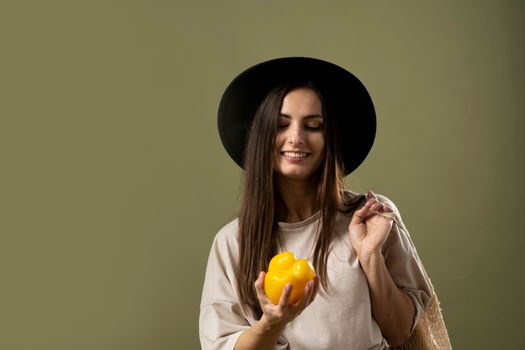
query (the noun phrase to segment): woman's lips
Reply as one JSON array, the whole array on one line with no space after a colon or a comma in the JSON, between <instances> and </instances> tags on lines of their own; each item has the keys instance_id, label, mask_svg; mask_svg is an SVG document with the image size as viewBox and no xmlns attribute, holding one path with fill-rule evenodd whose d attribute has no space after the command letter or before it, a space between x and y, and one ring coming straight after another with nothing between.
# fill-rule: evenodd
<instances>
[{"instance_id":1,"label":"woman's lips","mask_svg":"<svg viewBox=\"0 0 525 350\"><path fill-rule=\"evenodd\" d=\"M285 151L280 153L289 161L294 162L298 162L302 161L307 158L310 154L311 153L303 152Z\"/></svg>"}]
</instances>

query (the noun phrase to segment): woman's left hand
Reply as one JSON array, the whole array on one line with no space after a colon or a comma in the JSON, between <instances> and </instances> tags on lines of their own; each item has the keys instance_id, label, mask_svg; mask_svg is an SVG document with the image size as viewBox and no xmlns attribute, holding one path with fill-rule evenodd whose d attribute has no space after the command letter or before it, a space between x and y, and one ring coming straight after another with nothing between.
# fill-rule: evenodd
<instances>
[{"instance_id":1,"label":"woman's left hand","mask_svg":"<svg viewBox=\"0 0 525 350\"><path fill-rule=\"evenodd\" d=\"M386 239L391 229L393 219L389 217L380 214L393 214L393 208L386 204L380 202L372 191L367 192L367 201L363 207L355 211L349 225L350 241L352 246L359 257L380 252L382 245Z\"/></svg>"}]
</instances>

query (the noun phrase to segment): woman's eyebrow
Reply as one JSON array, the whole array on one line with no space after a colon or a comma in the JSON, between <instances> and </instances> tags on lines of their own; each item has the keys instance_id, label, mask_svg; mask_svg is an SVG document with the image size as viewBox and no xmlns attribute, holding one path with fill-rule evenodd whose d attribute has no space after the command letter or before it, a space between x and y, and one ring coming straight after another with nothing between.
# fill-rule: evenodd
<instances>
[{"instance_id":1,"label":"woman's eyebrow","mask_svg":"<svg viewBox=\"0 0 525 350\"><path fill-rule=\"evenodd\" d=\"M325 118L321 115L317 114L311 114L313 115L308 115L303 117L302 119L313 119L318 118L323 119ZM289 119L291 119L291 116L288 115L283 113L280 113L279 116L282 117Z\"/></svg>"}]
</instances>

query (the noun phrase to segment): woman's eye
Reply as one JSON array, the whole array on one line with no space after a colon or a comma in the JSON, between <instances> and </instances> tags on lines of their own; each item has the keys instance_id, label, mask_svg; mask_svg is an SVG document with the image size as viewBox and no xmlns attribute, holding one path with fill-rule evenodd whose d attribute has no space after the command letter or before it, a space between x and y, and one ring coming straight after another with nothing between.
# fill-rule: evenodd
<instances>
[{"instance_id":1,"label":"woman's eye","mask_svg":"<svg viewBox=\"0 0 525 350\"><path fill-rule=\"evenodd\" d=\"M321 124L310 124L305 127L309 130L319 130L323 127L322 126Z\"/></svg>"},{"instance_id":2,"label":"woman's eye","mask_svg":"<svg viewBox=\"0 0 525 350\"><path fill-rule=\"evenodd\" d=\"M285 128L289 125L287 124L278 124L278 128L281 129Z\"/></svg>"}]
</instances>

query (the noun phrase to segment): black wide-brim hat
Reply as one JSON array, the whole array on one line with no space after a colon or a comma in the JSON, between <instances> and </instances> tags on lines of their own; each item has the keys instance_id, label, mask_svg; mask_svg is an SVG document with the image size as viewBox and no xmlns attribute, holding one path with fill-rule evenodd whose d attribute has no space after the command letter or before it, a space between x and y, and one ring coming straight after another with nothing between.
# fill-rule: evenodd
<instances>
[{"instance_id":1,"label":"black wide-brim hat","mask_svg":"<svg viewBox=\"0 0 525 350\"><path fill-rule=\"evenodd\" d=\"M247 143L247 134L256 111L261 102L273 88L287 83L300 81L312 83L320 92L327 112L335 123L342 149L343 167L344 175L348 175L358 167L365 159L373 145L376 129L376 119L375 112L371 98L364 85L351 73L345 69L332 63L318 59L305 57L285 57L262 62L240 73L227 87L220 102L218 113L218 127L221 140L227 152L234 161L242 168L244 163L244 150Z\"/></svg>"}]
</instances>

